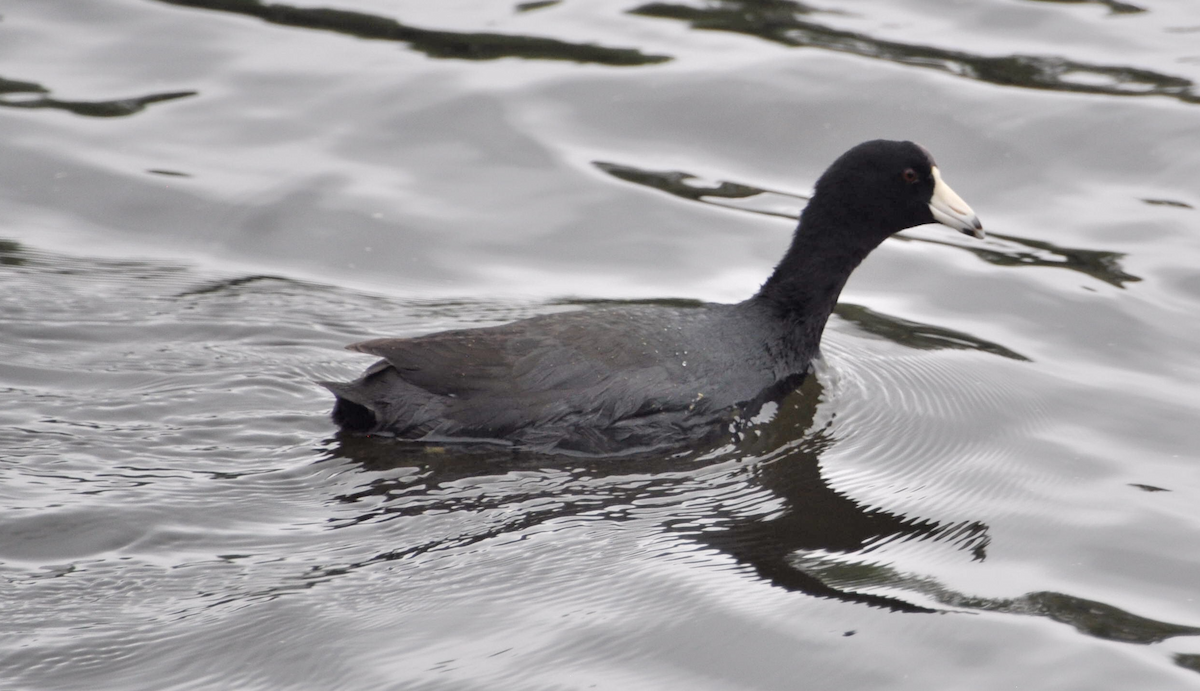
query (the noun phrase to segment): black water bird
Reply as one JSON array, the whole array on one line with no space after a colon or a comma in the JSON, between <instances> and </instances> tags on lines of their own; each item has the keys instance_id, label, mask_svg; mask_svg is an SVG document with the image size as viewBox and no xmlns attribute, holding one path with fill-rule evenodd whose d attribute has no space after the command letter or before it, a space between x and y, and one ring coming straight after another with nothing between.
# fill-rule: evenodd
<instances>
[{"instance_id":1,"label":"black water bird","mask_svg":"<svg viewBox=\"0 0 1200 691\"><path fill-rule=\"evenodd\" d=\"M730 433L730 426L755 415L764 402L776 400L796 388L808 372L827 321L852 270L885 238L905 228L936 222L982 239L982 226L973 210L944 182L930 152L911 142L876 140L857 145L838 158L820 177L785 255L758 293L743 302L695 307L630 306L543 315L495 327L440 332L414 338L378 339L350 345L349 349L383 358L352 383L322 382L337 398L332 419L346 431L394 436L428 442L463 441L503 443L540 452L622 454L684 446Z\"/></svg>"}]
</instances>

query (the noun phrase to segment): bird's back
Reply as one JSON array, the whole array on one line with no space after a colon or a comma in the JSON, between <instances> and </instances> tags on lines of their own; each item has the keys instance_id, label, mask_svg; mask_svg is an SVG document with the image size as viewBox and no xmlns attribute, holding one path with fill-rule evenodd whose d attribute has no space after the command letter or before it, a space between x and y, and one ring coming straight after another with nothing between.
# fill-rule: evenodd
<instances>
[{"instance_id":1,"label":"bird's back","mask_svg":"<svg viewBox=\"0 0 1200 691\"><path fill-rule=\"evenodd\" d=\"M649 448L696 439L712 430L717 417L737 415L739 404L754 403L782 377L770 352L771 337L743 305L705 305L693 308L637 306L546 315L491 328L450 331L409 339L381 339L355 344L350 348L384 358L353 383L326 385L339 397L343 427L354 413L371 423L369 431L421 439L498 439L536 448L601 453Z\"/></svg>"}]
</instances>

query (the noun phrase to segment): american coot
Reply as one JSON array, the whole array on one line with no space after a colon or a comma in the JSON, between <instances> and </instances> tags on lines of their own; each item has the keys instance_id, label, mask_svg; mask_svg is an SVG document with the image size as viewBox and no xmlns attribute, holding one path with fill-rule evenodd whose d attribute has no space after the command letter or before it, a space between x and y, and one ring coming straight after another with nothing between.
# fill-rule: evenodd
<instances>
[{"instance_id":1,"label":"american coot","mask_svg":"<svg viewBox=\"0 0 1200 691\"><path fill-rule=\"evenodd\" d=\"M332 419L346 431L397 436L414 440L496 442L542 452L614 454L678 447L730 433L730 424L754 416L764 402L786 395L802 381L818 348L824 326L851 271L885 238L905 228L937 222L982 239L982 225L970 207L944 183L929 151L911 142L876 140L857 145L838 158L820 177L784 257L756 295L738 304L707 304L699 307L629 306L539 316L495 327L441 332L413 338L371 340L351 345L349 349L383 358L352 383L323 382L337 397Z\"/></svg>"}]
</instances>

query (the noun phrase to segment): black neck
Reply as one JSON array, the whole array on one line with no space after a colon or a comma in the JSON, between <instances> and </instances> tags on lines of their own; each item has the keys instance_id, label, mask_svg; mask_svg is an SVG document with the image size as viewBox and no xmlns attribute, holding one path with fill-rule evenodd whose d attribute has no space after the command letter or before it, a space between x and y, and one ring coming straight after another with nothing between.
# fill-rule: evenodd
<instances>
[{"instance_id":1,"label":"black neck","mask_svg":"<svg viewBox=\"0 0 1200 691\"><path fill-rule=\"evenodd\" d=\"M824 327L850 274L888 233L862 233L861 218L856 222L839 213L827 213L815 198L804 211L790 248L753 300L768 307L786 324L787 337L797 356L806 362L816 351Z\"/></svg>"}]
</instances>

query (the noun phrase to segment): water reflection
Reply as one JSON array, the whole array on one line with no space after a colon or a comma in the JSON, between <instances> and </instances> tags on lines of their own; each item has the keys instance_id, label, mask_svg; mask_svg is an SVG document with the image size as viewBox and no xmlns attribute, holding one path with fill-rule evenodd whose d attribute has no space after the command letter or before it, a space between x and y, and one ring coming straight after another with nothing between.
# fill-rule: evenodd
<instances>
[{"instance_id":1,"label":"water reflection","mask_svg":"<svg viewBox=\"0 0 1200 691\"><path fill-rule=\"evenodd\" d=\"M794 219L799 217L798 209L810 199L807 195L769 190L755 186L722 180L707 182L695 175L684 171L657 171L604 161L593 161L593 165L608 174L624 181L649 187L688 200L763 215Z\"/></svg>"},{"instance_id":2,"label":"water reflection","mask_svg":"<svg viewBox=\"0 0 1200 691\"><path fill-rule=\"evenodd\" d=\"M183 91L159 93L130 98L101 101L71 101L58 99L47 95L51 91L38 83L11 80L0 77L0 107L31 109L51 109L62 110L86 117L119 117L131 115L142 111L150 104L179 99L196 95L196 91ZM18 98L9 97L8 94L21 94ZM31 97L27 94L38 94Z\"/></svg>"},{"instance_id":3,"label":"water reflection","mask_svg":"<svg viewBox=\"0 0 1200 691\"><path fill-rule=\"evenodd\" d=\"M796 566L835 588L909 591L949 608L1044 617L1070 626L1086 635L1105 640L1144 645L1158 643L1174 637L1200 635L1200 628L1148 619L1104 603L1055 592L1035 592L1012 598L983 598L955 591L928 577L900 573L885 564L859 563L849 562L822 555L817 557L795 559Z\"/></svg>"},{"instance_id":4,"label":"water reflection","mask_svg":"<svg viewBox=\"0 0 1200 691\"><path fill-rule=\"evenodd\" d=\"M628 10L631 15L685 21L696 29L741 33L791 47L819 48L940 71L993 84L1041 90L1121 96L1167 96L1186 103L1200 103L1191 79L1130 66L1090 64L1047 55L1012 55L995 57L875 38L866 34L834 28L812 20L810 14L829 13L793 0L719 0L701 7L656 1ZM390 18L356 11L265 3L260 0L155 0L169 4L252 16L277 25L342 33L360 38L407 43L412 49L435 58L485 60L507 57L625 66L651 65L671 60L671 56L648 54L632 48L613 48L541 37L477 32L438 31L409 26ZM1048 2L1101 2L1115 15L1142 12L1143 8L1116 0L1038 0ZM515 11L522 12L553 6L558 1L518 3Z\"/></svg>"},{"instance_id":5,"label":"water reflection","mask_svg":"<svg viewBox=\"0 0 1200 691\"><path fill-rule=\"evenodd\" d=\"M1200 96L1193 92L1193 82L1186 78L1126 66L1089 64L1052 56L1016 55L993 57L920 45L878 39L866 34L838 29L812 21L807 16L821 11L793 0L720 0L701 7L669 3L650 3L631 10L634 15L687 21L695 29L741 33L791 47L810 47L874 58L909 66L933 69L988 83L1033 89L1119 96L1168 96L1187 103L1200 103Z\"/></svg>"},{"instance_id":6,"label":"water reflection","mask_svg":"<svg viewBox=\"0 0 1200 691\"><path fill-rule=\"evenodd\" d=\"M1158 206L1163 206L1186 209L1195 209L1192 205L1182 201L1167 199L1145 198L1141 200L1141 201L1149 205Z\"/></svg>"},{"instance_id":7,"label":"water reflection","mask_svg":"<svg viewBox=\"0 0 1200 691\"><path fill-rule=\"evenodd\" d=\"M368 471L388 471L393 476L376 480L337 500L372 507L339 527L432 513L493 511L507 518L477 533L439 537L377 556L354 567L469 545L569 517L590 516L615 521L651 518L669 535L708 547L728 556L775 586L812 595L914 612L932 610L897 598L841 589L790 565L789 556L799 551L818 550L846 555L892 539L950 541L980 560L986 555L987 527L979 523L944 524L868 508L830 488L820 471L820 456L835 440L813 425L822 387L811 377L799 390L782 400L769 422L749 427L723 448L672 455L612 458L544 457L482 447L439 447L345 436L331 456L351 459ZM524 481L492 482L484 489L469 481L522 475Z\"/></svg>"},{"instance_id":8,"label":"water reflection","mask_svg":"<svg viewBox=\"0 0 1200 691\"><path fill-rule=\"evenodd\" d=\"M903 346L920 350L954 349L959 350L975 350L1015 360L1028 362L1030 359L999 344L958 331L923 323L915 322L880 313L863 306L847 303L839 303L835 308L835 314L865 331Z\"/></svg>"},{"instance_id":9,"label":"water reflection","mask_svg":"<svg viewBox=\"0 0 1200 691\"><path fill-rule=\"evenodd\" d=\"M995 57L875 38L866 34L834 28L811 20L810 14L830 13L793 0L718 0L701 7L656 1L627 11L636 16L686 21L695 29L741 33L791 47L810 47L880 59L900 64L937 70L992 84L1042 90L1121 96L1167 96L1189 104L1200 102L1191 79L1130 66L1090 64L1047 55L1012 55ZM434 58L484 60L511 57L624 66L652 65L673 59L669 56L648 54L632 48L613 48L541 37L477 32L438 31L409 26L390 18L356 11L265 3L261 0L154 0L162 3L252 16L277 25L342 33L360 38L407 43L413 49ZM1095 2L1107 6L1112 14L1144 13L1144 8L1117 0L1035 0L1064 3ZM517 3L515 11L526 12L556 5L559 1Z\"/></svg>"},{"instance_id":10,"label":"water reflection","mask_svg":"<svg viewBox=\"0 0 1200 691\"><path fill-rule=\"evenodd\" d=\"M561 0L536 0L531 2L518 3L515 7L516 12L526 12L545 8L557 5L561 3Z\"/></svg>"},{"instance_id":11,"label":"water reflection","mask_svg":"<svg viewBox=\"0 0 1200 691\"><path fill-rule=\"evenodd\" d=\"M0 239L0 266L22 266L26 264L28 260L21 245L15 241Z\"/></svg>"},{"instance_id":12,"label":"water reflection","mask_svg":"<svg viewBox=\"0 0 1200 691\"><path fill-rule=\"evenodd\" d=\"M0 77L0 94L17 93L47 93L47 89L39 84L32 82L28 82L16 80L11 80L6 78Z\"/></svg>"},{"instance_id":13,"label":"water reflection","mask_svg":"<svg viewBox=\"0 0 1200 691\"><path fill-rule=\"evenodd\" d=\"M1033 2L1065 4L1098 4L1108 7L1111 14L1133 14L1146 12L1147 10L1139 6L1117 0L1027 0Z\"/></svg>"},{"instance_id":14,"label":"water reflection","mask_svg":"<svg viewBox=\"0 0 1200 691\"><path fill-rule=\"evenodd\" d=\"M737 560L766 582L791 591L907 612L930 612L934 610L902 598L847 588L794 565L795 554L814 552L847 557L869 553L878 545L898 540L947 542L968 553L972 559L983 560L990 540L986 524L970 521L948 524L867 507L831 488L821 473L820 456L837 441L822 430L811 431L798 443L785 443L778 449L769 448L780 443L783 430L798 430L811 423L816 409L812 404L820 386L813 383L784 401L771 428L741 449L747 464L741 481L758 492L764 512L748 512L743 504L732 510L715 501L707 521L697 524L686 518L666 520L665 527L684 534Z\"/></svg>"},{"instance_id":15,"label":"water reflection","mask_svg":"<svg viewBox=\"0 0 1200 691\"><path fill-rule=\"evenodd\" d=\"M538 525L571 518L650 522L661 536L710 549L730 558L758 579L789 591L902 612L973 611L1044 617L1098 639L1143 645L1200 633L1200 629L1141 617L1108 604L1055 592L1034 592L1011 598L985 598L956 591L927 576L903 573L887 563L879 548L899 541L941 543L976 561L985 561L991 539L988 525L976 520L940 521L867 506L831 487L821 472L821 456L838 442L826 427L815 424L822 388L814 377L781 402L770 420L750 428L723 448L672 455L616 459L538 456L480 446L449 447L345 436L328 456L352 461L375 478L336 499L342 505L362 505L363 511L336 523L336 528L428 515L486 515L498 517L476 531L422 536L412 544L351 564L341 564L310 575L321 580L372 564L468 547L504 536L515 538Z\"/></svg>"},{"instance_id":16,"label":"water reflection","mask_svg":"<svg viewBox=\"0 0 1200 691\"><path fill-rule=\"evenodd\" d=\"M406 25L390 18L361 12L319 7L301 7L283 4L267 4L259 0L156 0L167 4L246 15L277 25L341 33L363 39L395 41L408 44L410 48L434 58L473 60L490 60L508 57L628 66L655 64L671 60L669 56L645 54L636 49L607 47L540 37L504 34L429 30Z\"/></svg>"},{"instance_id":17,"label":"water reflection","mask_svg":"<svg viewBox=\"0 0 1200 691\"><path fill-rule=\"evenodd\" d=\"M984 246L967 246L955 242L898 235L893 238L901 241L920 242L954 247L968 251L984 261L997 266L1010 267L1047 267L1067 269L1081 273L1118 288L1123 288L1125 283L1138 282L1143 279L1126 272L1121 268L1120 261L1125 255L1117 252L1062 247L1052 243L1004 234L990 233L989 237L1019 246L1011 249L997 249Z\"/></svg>"},{"instance_id":18,"label":"water reflection","mask_svg":"<svg viewBox=\"0 0 1200 691\"><path fill-rule=\"evenodd\" d=\"M1076 271L1118 288L1141 279L1124 271L1120 263L1125 254L1108 251L1064 247L1043 241L989 232L990 244L960 243L953 239L929 239L900 234L892 236L892 240L942 245L964 250L993 265L1009 267L1052 267ZM702 182L698 176L682 171L654 171L627 165L596 161L593 165L616 178L655 189L687 200L756 214L795 219L799 217L799 209L809 198L805 195L771 190L746 184L726 181Z\"/></svg>"}]
</instances>

